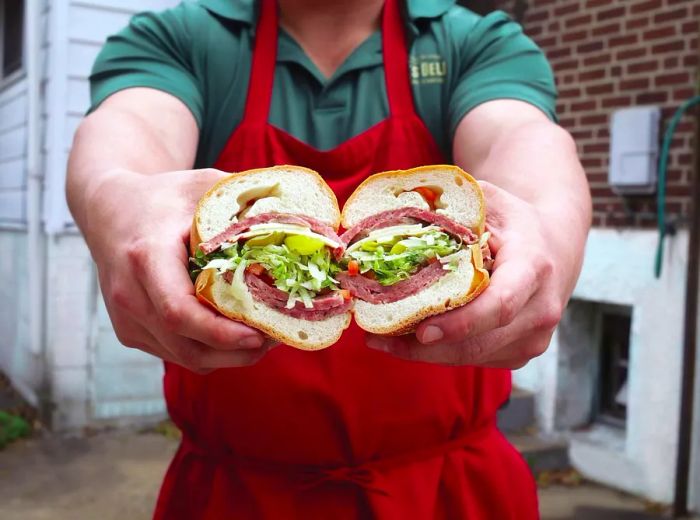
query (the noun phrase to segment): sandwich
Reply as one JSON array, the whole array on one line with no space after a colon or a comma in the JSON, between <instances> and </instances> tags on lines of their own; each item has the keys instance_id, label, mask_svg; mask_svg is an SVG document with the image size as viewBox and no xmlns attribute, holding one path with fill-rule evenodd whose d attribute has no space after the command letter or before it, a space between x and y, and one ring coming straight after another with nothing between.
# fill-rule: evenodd
<instances>
[{"instance_id":1,"label":"sandwich","mask_svg":"<svg viewBox=\"0 0 700 520\"><path fill-rule=\"evenodd\" d=\"M339 224L340 213L334 193L316 172L292 165L238 172L218 182L201 198L196 209L190 237L191 272L195 279L195 292L198 299L228 317L260 330L280 342L306 350L317 350L335 343L350 323L352 302L348 291L341 288L334 276L341 270L336 258L342 256L344 248L336 230Z\"/></svg>"},{"instance_id":2,"label":"sandwich","mask_svg":"<svg viewBox=\"0 0 700 520\"><path fill-rule=\"evenodd\" d=\"M488 246L488 233L484 232L484 198L478 183L457 166L435 165L408 170L375 174L364 181L348 199L342 213L342 225L347 230L340 236L345 248L341 263L343 270L336 275L342 288L348 290L354 298L354 319L362 329L376 334L399 335L414 331L417 324L429 317L466 304L480 294L488 284L492 260Z\"/></svg>"},{"instance_id":3,"label":"sandwich","mask_svg":"<svg viewBox=\"0 0 700 520\"><path fill-rule=\"evenodd\" d=\"M488 286L491 259L484 230L484 201L480 188L474 179L455 166L433 166L376 174L365 180L348 199L341 216L335 195L317 173L301 167L279 166L233 174L217 183L201 198L195 213L190 239L191 269L198 299L226 316L260 330L282 343L306 350L318 350L334 344L349 325L352 315L361 329L378 334L397 335L412 332L422 319L467 304ZM337 235L341 220L345 233Z\"/></svg>"}]
</instances>

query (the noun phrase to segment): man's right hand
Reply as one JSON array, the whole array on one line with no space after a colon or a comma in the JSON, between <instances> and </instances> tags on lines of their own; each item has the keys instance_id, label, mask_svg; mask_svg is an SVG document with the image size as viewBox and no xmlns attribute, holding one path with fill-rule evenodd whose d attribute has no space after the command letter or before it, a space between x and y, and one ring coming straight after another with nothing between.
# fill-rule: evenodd
<instances>
[{"instance_id":1,"label":"man's right hand","mask_svg":"<svg viewBox=\"0 0 700 520\"><path fill-rule=\"evenodd\" d=\"M200 373L206 373L218 368L250 365L260 360L272 345L260 332L218 314L198 301L188 271L189 232L197 201L224 173L213 169L169 171L192 167L199 134L196 123L187 107L173 96L150 89L135 88L118 92L109 98L81 124L76 136L69 163L67 194L72 213L87 242L97 266L101 288L113 327L120 342L129 347L137 348Z\"/></svg>"},{"instance_id":2,"label":"man's right hand","mask_svg":"<svg viewBox=\"0 0 700 520\"><path fill-rule=\"evenodd\" d=\"M250 365L260 360L268 349L262 334L242 324L230 320L205 307L196 299L188 270L189 231L196 204L201 195L225 174L215 170L196 170L146 175L125 171L114 171L102 176L99 182L87 196L85 236L97 266L104 299L117 336L124 345L140 349L198 372L206 372L217 368Z\"/></svg>"}]
</instances>

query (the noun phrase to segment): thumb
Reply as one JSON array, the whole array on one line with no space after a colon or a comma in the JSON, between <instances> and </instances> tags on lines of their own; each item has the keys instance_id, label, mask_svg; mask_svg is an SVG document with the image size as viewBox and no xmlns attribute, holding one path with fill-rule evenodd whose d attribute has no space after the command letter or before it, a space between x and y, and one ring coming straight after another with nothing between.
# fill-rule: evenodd
<instances>
[{"instance_id":1,"label":"thumb","mask_svg":"<svg viewBox=\"0 0 700 520\"><path fill-rule=\"evenodd\" d=\"M507 220L513 218L516 214L520 214L524 208L526 204L523 200L509 192L490 182L480 180L478 182L484 195L486 208L487 222L490 226L502 227Z\"/></svg>"},{"instance_id":2,"label":"thumb","mask_svg":"<svg viewBox=\"0 0 700 520\"><path fill-rule=\"evenodd\" d=\"M231 173L227 173L217 169L211 168L200 169L191 171L193 185L193 189L197 190L201 190L203 194L217 182L231 175Z\"/></svg>"},{"instance_id":3,"label":"thumb","mask_svg":"<svg viewBox=\"0 0 700 520\"><path fill-rule=\"evenodd\" d=\"M485 202L486 224L487 231L491 232L491 238L489 242L495 253L502 246L502 231L507 228L514 218L520 218L523 201L514 195L494 184L489 182L480 180L478 182L484 195Z\"/></svg>"}]
</instances>

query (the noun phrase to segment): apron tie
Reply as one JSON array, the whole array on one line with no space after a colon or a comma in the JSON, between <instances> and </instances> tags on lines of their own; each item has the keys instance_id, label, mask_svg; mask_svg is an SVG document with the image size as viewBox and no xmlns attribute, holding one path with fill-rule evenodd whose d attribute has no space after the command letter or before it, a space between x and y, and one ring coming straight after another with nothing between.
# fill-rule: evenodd
<instances>
[{"instance_id":1,"label":"apron tie","mask_svg":"<svg viewBox=\"0 0 700 520\"><path fill-rule=\"evenodd\" d=\"M287 475L291 479L297 481L301 490L315 489L331 483L346 483L355 485L369 492L386 496L390 493L381 486L379 477L381 473L412 464L444 456L459 450L477 450L482 442L492 435L499 434L494 421L490 421L447 441L411 451L374 459L355 465L322 466L288 463L239 455L227 450L208 449L204 443L196 442L192 436L184 433L180 449L186 453L213 461L217 464L227 463L238 469L249 469Z\"/></svg>"},{"instance_id":2,"label":"apron tie","mask_svg":"<svg viewBox=\"0 0 700 520\"><path fill-rule=\"evenodd\" d=\"M306 475L300 485L300 489L307 490L316 488L328 483L352 483L365 490L386 496L390 494L384 489L376 484L376 471L371 468L360 466L342 466L333 468L312 468L305 470Z\"/></svg>"}]
</instances>

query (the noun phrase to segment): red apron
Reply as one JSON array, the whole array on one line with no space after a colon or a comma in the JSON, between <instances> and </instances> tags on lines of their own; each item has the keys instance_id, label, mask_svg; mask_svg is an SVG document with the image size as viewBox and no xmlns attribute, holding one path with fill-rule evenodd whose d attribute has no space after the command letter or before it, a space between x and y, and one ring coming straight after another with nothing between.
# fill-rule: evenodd
<instances>
[{"instance_id":1,"label":"red apron","mask_svg":"<svg viewBox=\"0 0 700 520\"><path fill-rule=\"evenodd\" d=\"M203 377L173 364L166 364L165 395L171 417L183 432L183 441L169 469L160 494L155 515L156 519L366 519L458 519L530 520L538 517L535 485L525 461L495 428L495 413L511 392L509 371L466 367L447 367L405 361L365 347L363 333L353 324L335 346L313 354L281 345L254 367L222 369ZM390 114L387 119L332 150L320 152L268 123L277 49L277 8L275 0L262 0L244 119L229 139L215 167L228 172L284 164L302 165L320 172L337 195L341 206L356 186L370 173L445 162L431 135L415 112L408 72L408 57L399 0L386 0L382 24L385 73Z\"/></svg>"}]
</instances>

